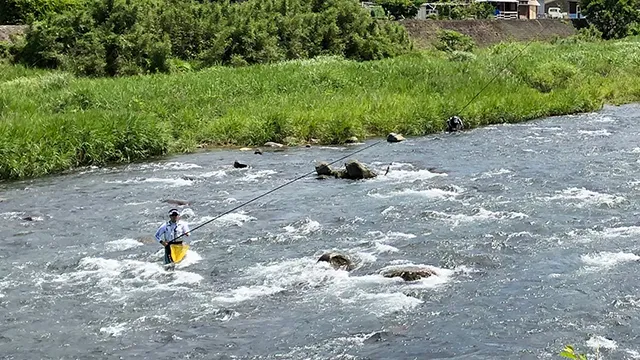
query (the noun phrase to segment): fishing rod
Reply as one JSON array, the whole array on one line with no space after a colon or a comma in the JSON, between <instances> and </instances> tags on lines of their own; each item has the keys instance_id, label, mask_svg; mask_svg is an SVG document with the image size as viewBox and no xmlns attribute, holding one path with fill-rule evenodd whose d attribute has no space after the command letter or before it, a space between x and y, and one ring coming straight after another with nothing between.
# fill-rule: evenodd
<instances>
[{"instance_id":1,"label":"fishing rod","mask_svg":"<svg viewBox=\"0 0 640 360\"><path fill-rule=\"evenodd\" d=\"M231 209L226 211L215 217L193 228L190 232L202 227L214 221L247 205L255 201L280 189L291 184L308 176L316 172L315 170L299 176L262 194ZM383 142L383 140L379 140L365 147L340 158L328 164L328 165L332 165L347 158L364 151L370 148ZM174 241L183 236L187 234L184 233L174 239Z\"/></svg>"},{"instance_id":2,"label":"fishing rod","mask_svg":"<svg viewBox=\"0 0 640 360\"><path fill-rule=\"evenodd\" d=\"M268 191L216 216L213 218L195 227L187 233L182 234L172 240L174 241L189 233L198 229L214 221L239 209L272 193L276 191L300 180L314 173L316 171L310 171ZM535 39L539 37L546 28L543 24L542 29L537 33L535 37L531 40L509 61L507 63L501 71L497 72L489 82L457 113L459 114L463 112L482 92L486 90L491 83L499 76L501 72L523 53L526 49ZM371 148L383 142L383 140L379 140L365 147L340 158L328 164L332 165L347 158ZM390 166L388 166L385 174L386 176L389 171Z\"/></svg>"}]
</instances>

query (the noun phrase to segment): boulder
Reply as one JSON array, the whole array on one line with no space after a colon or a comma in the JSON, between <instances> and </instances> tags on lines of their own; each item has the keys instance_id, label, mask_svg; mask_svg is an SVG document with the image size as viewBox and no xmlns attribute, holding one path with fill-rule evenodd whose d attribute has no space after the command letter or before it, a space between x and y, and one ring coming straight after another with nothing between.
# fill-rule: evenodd
<instances>
[{"instance_id":1,"label":"boulder","mask_svg":"<svg viewBox=\"0 0 640 360\"><path fill-rule=\"evenodd\" d=\"M353 270L354 266L353 262L349 258L348 256L339 253L333 252L328 252L330 253L325 253L319 258L317 262L323 261L328 263L336 270L344 270L348 271Z\"/></svg>"},{"instance_id":2,"label":"boulder","mask_svg":"<svg viewBox=\"0 0 640 360\"><path fill-rule=\"evenodd\" d=\"M280 148L284 147L284 145L279 143L273 142L267 142L263 145L266 147Z\"/></svg>"},{"instance_id":3,"label":"boulder","mask_svg":"<svg viewBox=\"0 0 640 360\"><path fill-rule=\"evenodd\" d=\"M319 176L332 176L336 178L356 180L373 178L378 175L363 164L356 160L349 160L345 165L345 170L336 170L332 168L327 162L321 162L315 166L316 172Z\"/></svg>"},{"instance_id":4,"label":"boulder","mask_svg":"<svg viewBox=\"0 0 640 360\"><path fill-rule=\"evenodd\" d=\"M235 161L233 165L234 168L247 168L248 166L248 165L240 163L237 161Z\"/></svg>"},{"instance_id":5,"label":"boulder","mask_svg":"<svg viewBox=\"0 0 640 360\"><path fill-rule=\"evenodd\" d=\"M390 133L387 137L387 142L394 143L404 141L405 139L402 135L394 133Z\"/></svg>"},{"instance_id":6,"label":"boulder","mask_svg":"<svg viewBox=\"0 0 640 360\"><path fill-rule=\"evenodd\" d=\"M377 174L369 169L363 164L356 160L350 160L345 164L346 170L346 174L348 179L368 179L373 178L377 176Z\"/></svg>"},{"instance_id":7,"label":"boulder","mask_svg":"<svg viewBox=\"0 0 640 360\"><path fill-rule=\"evenodd\" d=\"M315 166L316 171L319 176L334 176L335 174L335 170L333 170L327 162L321 162Z\"/></svg>"},{"instance_id":8,"label":"boulder","mask_svg":"<svg viewBox=\"0 0 640 360\"><path fill-rule=\"evenodd\" d=\"M381 271L381 275L388 278L399 277L406 281L414 281L432 276L437 275L436 271L430 268L425 267L413 266L399 266L386 269Z\"/></svg>"},{"instance_id":9,"label":"boulder","mask_svg":"<svg viewBox=\"0 0 640 360\"><path fill-rule=\"evenodd\" d=\"M346 145L347 144L351 144L358 143L359 141L359 139L357 137L353 136L345 140Z\"/></svg>"}]
</instances>

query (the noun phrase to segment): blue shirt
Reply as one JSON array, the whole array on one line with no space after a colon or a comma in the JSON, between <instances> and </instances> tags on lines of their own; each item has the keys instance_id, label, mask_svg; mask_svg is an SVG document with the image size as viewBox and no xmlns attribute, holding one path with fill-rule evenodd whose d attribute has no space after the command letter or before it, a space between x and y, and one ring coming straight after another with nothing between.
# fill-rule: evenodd
<instances>
[{"instance_id":1,"label":"blue shirt","mask_svg":"<svg viewBox=\"0 0 640 360\"><path fill-rule=\"evenodd\" d=\"M186 234L185 236L189 236L189 227L185 222L179 221L177 223L173 223L169 221L164 224L157 229L155 236L156 240L159 242L165 241L170 242L181 235Z\"/></svg>"}]
</instances>

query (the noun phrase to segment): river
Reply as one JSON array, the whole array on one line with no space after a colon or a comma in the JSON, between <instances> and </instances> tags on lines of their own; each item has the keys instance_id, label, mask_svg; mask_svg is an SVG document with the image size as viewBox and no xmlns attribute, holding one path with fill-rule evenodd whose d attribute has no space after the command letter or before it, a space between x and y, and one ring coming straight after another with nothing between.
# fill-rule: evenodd
<instances>
[{"instance_id":1,"label":"river","mask_svg":"<svg viewBox=\"0 0 640 360\"><path fill-rule=\"evenodd\" d=\"M592 354L598 347L605 359L640 359L639 214L640 105L628 105L586 114L548 118L514 125L489 126L461 133L425 136L394 144L383 142L353 157L377 170L379 177L364 181L304 178L192 232L188 256L170 273L162 267L162 247L149 240L172 206L161 201L174 198L191 202L179 208L190 228L313 169L317 161L333 161L380 139L353 146L297 148L257 155L250 151L216 150L115 167L89 168L64 175L0 184L0 213L4 233L0 255L0 359L557 359L565 343ZM398 264L433 265L439 275L413 282L380 276L381 269ZM315 261L325 251L341 251L355 259L359 267L348 273ZM233 169L234 160L251 165L244 169Z\"/></svg>"}]
</instances>

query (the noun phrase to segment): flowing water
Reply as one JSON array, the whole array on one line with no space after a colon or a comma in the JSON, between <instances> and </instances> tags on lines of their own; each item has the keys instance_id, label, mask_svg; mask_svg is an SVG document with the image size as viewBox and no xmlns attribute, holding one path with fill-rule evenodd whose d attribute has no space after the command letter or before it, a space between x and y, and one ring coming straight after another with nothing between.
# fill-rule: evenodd
<instances>
[{"instance_id":1,"label":"flowing water","mask_svg":"<svg viewBox=\"0 0 640 360\"><path fill-rule=\"evenodd\" d=\"M120 167L86 169L71 174L0 185L0 215L4 237L0 243L0 359L553 359L569 343L590 354L598 348L605 359L640 359L639 214L640 105L607 108L597 113L552 118L514 125L491 126L459 134L426 136L395 144L383 142L354 157L378 171L378 178L363 181L305 178L192 232L189 255L170 273L162 267L162 247L150 240L172 206L161 201L174 198L191 202L179 207L190 228L315 168L316 161L335 160L365 146L299 148L259 155L235 150L211 151ZM439 275L413 282L380 276L380 270L399 264L431 265ZM315 261L323 252L335 250L351 255L359 266L349 273ZM248 169L233 169L234 160L250 164Z\"/></svg>"}]
</instances>

